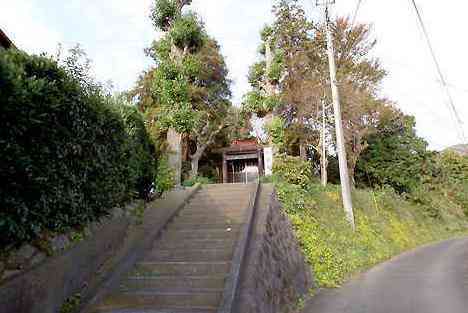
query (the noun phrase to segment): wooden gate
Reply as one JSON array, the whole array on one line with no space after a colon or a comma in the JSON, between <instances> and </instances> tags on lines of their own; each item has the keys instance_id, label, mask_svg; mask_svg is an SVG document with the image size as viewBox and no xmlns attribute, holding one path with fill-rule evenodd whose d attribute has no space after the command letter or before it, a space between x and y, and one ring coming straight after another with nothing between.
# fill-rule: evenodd
<instances>
[{"instance_id":1,"label":"wooden gate","mask_svg":"<svg viewBox=\"0 0 468 313\"><path fill-rule=\"evenodd\" d=\"M228 183L248 183L257 181L259 177L258 159L246 159L244 160L233 160L228 162Z\"/></svg>"}]
</instances>

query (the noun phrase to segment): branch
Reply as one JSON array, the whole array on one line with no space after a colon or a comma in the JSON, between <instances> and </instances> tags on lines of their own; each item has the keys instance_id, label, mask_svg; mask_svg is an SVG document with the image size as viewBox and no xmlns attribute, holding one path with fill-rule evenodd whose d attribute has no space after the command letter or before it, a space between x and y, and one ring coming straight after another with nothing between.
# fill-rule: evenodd
<instances>
[{"instance_id":1,"label":"branch","mask_svg":"<svg viewBox=\"0 0 468 313\"><path fill-rule=\"evenodd\" d=\"M203 128L201 134L197 137L196 142L197 140L197 149L195 153L190 155L191 160L192 159L198 157L199 157L203 154L207 147L211 145L213 143L216 136L225 126L225 122L223 121L218 127L218 128L211 132L206 141L203 143L200 142L203 136L200 135L206 135L209 131L210 127L210 123L208 122Z\"/></svg>"}]
</instances>

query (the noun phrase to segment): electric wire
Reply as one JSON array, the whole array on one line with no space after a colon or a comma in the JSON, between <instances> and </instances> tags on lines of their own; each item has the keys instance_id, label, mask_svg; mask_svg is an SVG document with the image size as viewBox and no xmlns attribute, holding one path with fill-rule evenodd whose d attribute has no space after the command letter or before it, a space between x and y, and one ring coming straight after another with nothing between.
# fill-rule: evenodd
<instances>
[{"instance_id":1,"label":"electric wire","mask_svg":"<svg viewBox=\"0 0 468 313\"><path fill-rule=\"evenodd\" d=\"M358 0L353 16L352 22L351 25L354 26L360 9L361 7L361 3L362 5L363 0Z\"/></svg>"},{"instance_id":2,"label":"electric wire","mask_svg":"<svg viewBox=\"0 0 468 313\"><path fill-rule=\"evenodd\" d=\"M415 0L409 0L412 4L414 8L420 25L430 51L430 53L435 64L437 72L439 76L440 81L447 96L449 109L455 118L458 129L459 135L461 140L465 143L467 142L463 126L463 122L455 106L452 95L450 91L449 86L442 71L440 64L438 60L427 30L425 25L419 8Z\"/></svg>"}]
</instances>

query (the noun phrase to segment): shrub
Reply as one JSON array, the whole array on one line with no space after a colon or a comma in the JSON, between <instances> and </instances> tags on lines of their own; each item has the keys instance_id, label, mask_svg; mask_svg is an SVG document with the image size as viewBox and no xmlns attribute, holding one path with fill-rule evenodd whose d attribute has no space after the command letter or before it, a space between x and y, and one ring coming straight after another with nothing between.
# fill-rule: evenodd
<instances>
[{"instance_id":1,"label":"shrub","mask_svg":"<svg viewBox=\"0 0 468 313\"><path fill-rule=\"evenodd\" d=\"M139 198L144 199L149 195L152 185L156 178L156 170L155 147L146 129L143 116L135 107L128 103L123 99L114 99L114 104L118 110L124 123L127 135L126 158L128 163L126 175L129 190L133 190L137 193Z\"/></svg>"},{"instance_id":2,"label":"shrub","mask_svg":"<svg viewBox=\"0 0 468 313\"><path fill-rule=\"evenodd\" d=\"M468 157L460 155L454 152L448 151L443 153L438 157L437 164L441 171L442 176L444 181L447 181L451 183L468 183Z\"/></svg>"},{"instance_id":3,"label":"shrub","mask_svg":"<svg viewBox=\"0 0 468 313\"><path fill-rule=\"evenodd\" d=\"M197 176L193 178L190 178L184 181L183 186L187 187L191 187L197 184L198 183L203 184L201 185L212 184L213 182L213 180L207 177Z\"/></svg>"},{"instance_id":4,"label":"shrub","mask_svg":"<svg viewBox=\"0 0 468 313\"><path fill-rule=\"evenodd\" d=\"M311 182L313 175L312 166L310 162L305 161L298 157L293 157L285 155L280 155L275 158L273 166L273 174L288 183L292 184L297 185L304 188L308 186Z\"/></svg>"},{"instance_id":5,"label":"shrub","mask_svg":"<svg viewBox=\"0 0 468 313\"><path fill-rule=\"evenodd\" d=\"M421 138L416 135L414 118L410 117L404 117L403 120L398 119L392 124L380 126L380 131L370 136L367 140L369 146L361 155L356 167L356 180L362 185L366 185L372 187L388 185L393 187L398 193L410 193L426 180L430 176L434 174L433 154L427 151L427 143Z\"/></svg>"},{"instance_id":6,"label":"shrub","mask_svg":"<svg viewBox=\"0 0 468 313\"><path fill-rule=\"evenodd\" d=\"M35 239L42 231L62 232L85 224L107 214L108 210L131 199L148 178L140 176L151 162L148 153L141 158L149 158L146 165L138 164L141 160L139 156L129 157L131 147L136 147L141 151L151 148L142 136L143 129L130 115L126 124L116 109L107 102L98 88L84 89L86 85L75 79L54 61L46 57L30 56L20 51L0 51L0 97L1 101L0 120L1 125L0 140L2 150L0 154L0 179L2 183L0 190L0 248ZM136 128L133 138L126 133L133 123Z\"/></svg>"},{"instance_id":7,"label":"shrub","mask_svg":"<svg viewBox=\"0 0 468 313\"><path fill-rule=\"evenodd\" d=\"M173 188L175 184L175 180L174 179L175 175L174 172L169 165L167 158L164 157L159 160L157 169L156 182L156 189L158 193L162 193L169 190Z\"/></svg>"}]
</instances>

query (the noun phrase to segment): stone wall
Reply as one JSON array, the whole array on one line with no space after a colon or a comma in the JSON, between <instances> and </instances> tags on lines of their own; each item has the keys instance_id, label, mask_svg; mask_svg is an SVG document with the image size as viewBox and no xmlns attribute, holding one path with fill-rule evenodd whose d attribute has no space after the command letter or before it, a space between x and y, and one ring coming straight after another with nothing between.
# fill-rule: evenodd
<instances>
[{"instance_id":1,"label":"stone wall","mask_svg":"<svg viewBox=\"0 0 468 313\"><path fill-rule=\"evenodd\" d=\"M254 222L237 297L236 306L234 312L241 313L286 313L294 311L300 299L306 296L313 285L312 275L295 237L292 226L288 218L282 211L281 206L271 185L262 185L258 200Z\"/></svg>"},{"instance_id":2,"label":"stone wall","mask_svg":"<svg viewBox=\"0 0 468 313\"><path fill-rule=\"evenodd\" d=\"M92 232L87 238L56 255L44 258L30 269L12 276L0 283L0 313L57 313L68 299L73 299L75 309L82 307L89 301L93 300L101 286L113 281L114 274L124 271L131 266L152 242L159 233L183 205L195 193L199 186L190 189L173 192L168 194L163 198L148 205L146 211L135 214L129 214L123 210L99 224L94 224Z\"/></svg>"}]
</instances>

